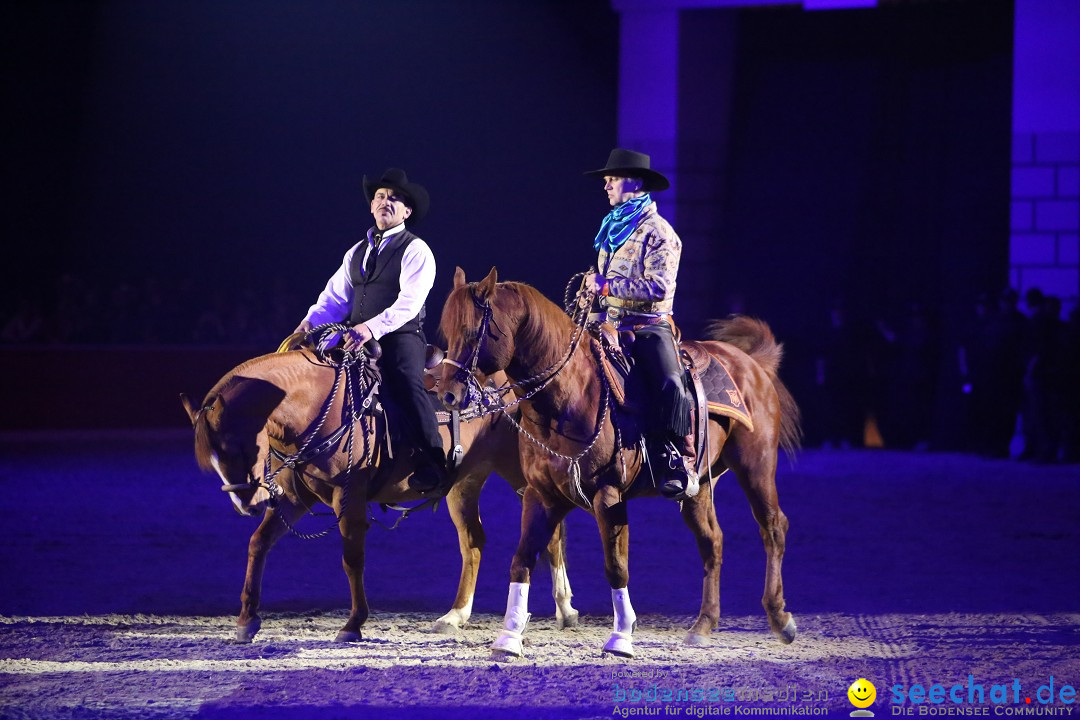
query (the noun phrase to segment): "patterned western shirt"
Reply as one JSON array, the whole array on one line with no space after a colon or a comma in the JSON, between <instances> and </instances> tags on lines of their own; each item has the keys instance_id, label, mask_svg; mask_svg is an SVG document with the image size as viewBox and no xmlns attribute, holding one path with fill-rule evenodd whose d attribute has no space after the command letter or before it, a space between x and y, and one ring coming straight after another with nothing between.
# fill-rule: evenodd
<instances>
[{"instance_id":1,"label":"patterned western shirt","mask_svg":"<svg viewBox=\"0 0 1080 720\"><path fill-rule=\"evenodd\" d=\"M622 309L633 315L657 316L671 314L682 245L681 240L672 227L658 212L655 202L647 208L632 235L612 254L600 249L598 260L599 271L606 277L608 284L608 297L604 298L606 306Z\"/></svg>"}]
</instances>

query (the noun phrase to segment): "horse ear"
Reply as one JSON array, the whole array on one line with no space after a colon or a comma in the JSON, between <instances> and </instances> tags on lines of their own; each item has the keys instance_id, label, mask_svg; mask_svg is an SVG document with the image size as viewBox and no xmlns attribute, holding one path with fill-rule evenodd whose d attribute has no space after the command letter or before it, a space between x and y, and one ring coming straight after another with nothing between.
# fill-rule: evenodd
<instances>
[{"instance_id":1,"label":"horse ear","mask_svg":"<svg viewBox=\"0 0 1080 720\"><path fill-rule=\"evenodd\" d=\"M490 272L483 280L478 283L477 288L481 298L489 298L494 295L495 290L495 286L497 282L497 269L493 266Z\"/></svg>"},{"instance_id":2,"label":"horse ear","mask_svg":"<svg viewBox=\"0 0 1080 720\"><path fill-rule=\"evenodd\" d=\"M180 393L180 400L193 425L195 424L197 413L197 409L190 397L183 393Z\"/></svg>"},{"instance_id":3,"label":"horse ear","mask_svg":"<svg viewBox=\"0 0 1080 720\"><path fill-rule=\"evenodd\" d=\"M463 269L459 266L457 266L454 274L453 285L454 289L460 288L466 284L465 273Z\"/></svg>"}]
</instances>

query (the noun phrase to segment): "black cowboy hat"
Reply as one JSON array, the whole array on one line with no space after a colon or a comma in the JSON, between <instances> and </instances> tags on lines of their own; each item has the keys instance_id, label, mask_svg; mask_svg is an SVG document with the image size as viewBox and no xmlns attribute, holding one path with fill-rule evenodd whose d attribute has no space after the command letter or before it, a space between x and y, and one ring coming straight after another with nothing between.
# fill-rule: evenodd
<instances>
[{"instance_id":1,"label":"black cowboy hat","mask_svg":"<svg viewBox=\"0 0 1080 720\"><path fill-rule=\"evenodd\" d=\"M380 188L389 188L403 195L406 205L413 209L408 221L408 225L414 225L422 220L428 211L430 203L429 195L424 187L416 183L409 182L405 171L398 168L388 168L380 178L370 181L365 174L363 178L363 186L369 202L373 199L376 190Z\"/></svg>"},{"instance_id":2,"label":"black cowboy hat","mask_svg":"<svg viewBox=\"0 0 1080 720\"><path fill-rule=\"evenodd\" d=\"M650 155L625 149L616 148L610 152L606 167L600 169L584 172L585 176L601 176L636 177L644 180L643 191L661 191L670 188L670 183L664 175L650 168Z\"/></svg>"}]
</instances>

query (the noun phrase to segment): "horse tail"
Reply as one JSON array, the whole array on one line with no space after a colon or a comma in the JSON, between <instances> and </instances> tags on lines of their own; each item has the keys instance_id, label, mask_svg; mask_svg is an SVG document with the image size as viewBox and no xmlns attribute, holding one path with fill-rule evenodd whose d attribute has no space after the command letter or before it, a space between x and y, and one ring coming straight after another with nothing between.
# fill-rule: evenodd
<instances>
[{"instance_id":1,"label":"horse tail","mask_svg":"<svg viewBox=\"0 0 1080 720\"><path fill-rule=\"evenodd\" d=\"M762 367L770 378L777 393L780 405L780 445L791 458L800 449L802 440L801 413L795 400L779 377L778 372L783 356L783 345L776 340L768 324L759 319L744 315L733 314L721 320L714 320L707 325L706 334L709 339L727 343L743 351Z\"/></svg>"}]
</instances>

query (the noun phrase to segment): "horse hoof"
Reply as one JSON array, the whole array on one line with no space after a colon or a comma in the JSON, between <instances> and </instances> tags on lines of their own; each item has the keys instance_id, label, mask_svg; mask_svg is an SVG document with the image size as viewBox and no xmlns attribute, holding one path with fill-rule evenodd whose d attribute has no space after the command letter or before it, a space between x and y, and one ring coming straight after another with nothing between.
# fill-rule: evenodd
<instances>
[{"instance_id":1,"label":"horse hoof","mask_svg":"<svg viewBox=\"0 0 1080 720\"><path fill-rule=\"evenodd\" d=\"M461 627L441 619L434 622L430 629L430 633L445 635L456 635L461 633Z\"/></svg>"},{"instance_id":2,"label":"horse hoof","mask_svg":"<svg viewBox=\"0 0 1080 720\"><path fill-rule=\"evenodd\" d=\"M571 613L562 615L556 617L556 627L560 630L572 628L576 628L579 623L579 612L575 610Z\"/></svg>"},{"instance_id":3,"label":"horse hoof","mask_svg":"<svg viewBox=\"0 0 1080 720\"><path fill-rule=\"evenodd\" d=\"M503 632L492 645L493 656L497 657L500 655L510 658L522 657L523 653L522 637L519 635Z\"/></svg>"},{"instance_id":4,"label":"horse hoof","mask_svg":"<svg viewBox=\"0 0 1080 720\"><path fill-rule=\"evenodd\" d=\"M257 618L248 623L237 626L235 637L235 641L239 643L251 643L261 628L261 621Z\"/></svg>"},{"instance_id":5,"label":"horse hoof","mask_svg":"<svg viewBox=\"0 0 1080 720\"><path fill-rule=\"evenodd\" d=\"M633 658L635 655L631 639L619 633L614 633L604 647L603 651L610 654L626 658Z\"/></svg>"},{"instance_id":6,"label":"horse hoof","mask_svg":"<svg viewBox=\"0 0 1080 720\"><path fill-rule=\"evenodd\" d=\"M784 644L789 644L793 642L797 633L797 626L793 616L792 615L784 627L778 634L780 641Z\"/></svg>"},{"instance_id":7,"label":"horse hoof","mask_svg":"<svg viewBox=\"0 0 1080 720\"><path fill-rule=\"evenodd\" d=\"M684 645L695 647L708 647L711 643L709 637L707 636L695 633L688 633L684 641Z\"/></svg>"},{"instance_id":8,"label":"horse hoof","mask_svg":"<svg viewBox=\"0 0 1080 720\"><path fill-rule=\"evenodd\" d=\"M362 636L360 632L346 631L348 630L341 630L335 638L335 642L340 643L345 643L358 642L362 640Z\"/></svg>"}]
</instances>

